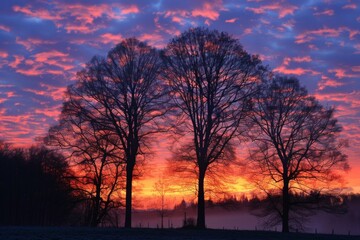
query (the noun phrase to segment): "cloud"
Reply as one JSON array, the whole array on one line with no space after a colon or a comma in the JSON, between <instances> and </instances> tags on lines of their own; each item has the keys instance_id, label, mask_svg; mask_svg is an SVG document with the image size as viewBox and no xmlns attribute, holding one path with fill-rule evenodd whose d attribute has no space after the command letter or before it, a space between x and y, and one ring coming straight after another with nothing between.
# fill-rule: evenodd
<instances>
[{"instance_id":1,"label":"cloud","mask_svg":"<svg viewBox=\"0 0 360 240\"><path fill-rule=\"evenodd\" d=\"M0 30L8 32L10 32L10 28L4 25L1 25L0 23Z\"/></svg>"},{"instance_id":2,"label":"cloud","mask_svg":"<svg viewBox=\"0 0 360 240\"><path fill-rule=\"evenodd\" d=\"M198 16L208 19L213 20L213 21L218 19L220 15L219 12L220 9L224 10L224 9L221 4L221 1L215 1L215 3L204 3L202 7L194 9L191 13L193 17L200 17Z\"/></svg>"},{"instance_id":3,"label":"cloud","mask_svg":"<svg viewBox=\"0 0 360 240\"><path fill-rule=\"evenodd\" d=\"M320 72L310 69L303 68L301 67L291 68L287 68L286 65L282 65L280 66L275 68L274 71L277 72L284 74L297 75L302 75L307 74L316 75L320 74Z\"/></svg>"},{"instance_id":4,"label":"cloud","mask_svg":"<svg viewBox=\"0 0 360 240\"><path fill-rule=\"evenodd\" d=\"M342 8L345 9L356 9L357 7L357 5L353 3L352 4L348 4L343 6Z\"/></svg>"},{"instance_id":5,"label":"cloud","mask_svg":"<svg viewBox=\"0 0 360 240\"><path fill-rule=\"evenodd\" d=\"M306 31L296 36L295 41L295 42L299 44L303 43L310 42L315 39L316 36L321 36L327 38L333 37L331 38L339 37L340 34L347 31L349 34L349 39L354 39L354 37L358 34L360 34L360 31L351 29L348 27L332 28L324 27L324 28L313 30Z\"/></svg>"},{"instance_id":6,"label":"cloud","mask_svg":"<svg viewBox=\"0 0 360 240\"><path fill-rule=\"evenodd\" d=\"M50 118L54 118L52 119L57 120L61 113L61 106L57 107L59 108L50 107L52 108L41 108L35 109L35 114L40 114Z\"/></svg>"},{"instance_id":7,"label":"cloud","mask_svg":"<svg viewBox=\"0 0 360 240\"><path fill-rule=\"evenodd\" d=\"M40 85L41 89L30 88L24 89L24 91L33 93L34 94L41 96L49 97L55 101L59 101L63 100L64 94L67 88L65 87L61 87L53 86L48 84L42 83L40 83Z\"/></svg>"},{"instance_id":8,"label":"cloud","mask_svg":"<svg viewBox=\"0 0 360 240\"><path fill-rule=\"evenodd\" d=\"M233 19L228 19L224 21L227 23L234 23L239 19L237 18L231 18Z\"/></svg>"},{"instance_id":9,"label":"cloud","mask_svg":"<svg viewBox=\"0 0 360 240\"><path fill-rule=\"evenodd\" d=\"M0 51L0 58L7 58L8 57L8 53L5 51Z\"/></svg>"},{"instance_id":10,"label":"cloud","mask_svg":"<svg viewBox=\"0 0 360 240\"><path fill-rule=\"evenodd\" d=\"M324 75L321 76L321 81L318 82L318 90L323 90L328 87L334 87L332 88L342 86L345 84L342 82L340 82L334 79L332 79Z\"/></svg>"},{"instance_id":11,"label":"cloud","mask_svg":"<svg viewBox=\"0 0 360 240\"><path fill-rule=\"evenodd\" d=\"M186 23L190 21L191 15L191 14L189 11L185 10L168 10L163 13L165 18L171 18L171 21L177 23L181 25L185 25ZM158 18L154 18L155 22L158 23L159 19Z\"/></svg>"},{"instance_id":12,"label":"cloud","mask_svg":"<svg viewBox=\"0 0 360 240\"><path fill-rule=\"evenodd\" d=\"M309 56L304 56L302 57L285 57L283 61L283 65L288 65L292 62L298 62L296 63L305 62L311 62L312 60L313 59Z\"/></svg>"},{"instance_id":13,"label":"cloud","mask_svg":"<svg viewBox=\"0 0 360 240\"><path fill-rule=\"evenodd\" d=\"M36 46L41 46L50 44L54 44L57 42L53 41L45 40L33 38L29 38L25 40L22 40L18 37L16 37L16 43L23 46L29 51L33 50Z\"/></svg>"},{"instance_id":14,"label":"cloud","mask_svg":"<svg viewBox=\"0 0 360 240\"><path fill-rule=\"evenodd\" d=\"M137 38L141 41L144 41L150 43L148 44L154 46L158 48L161 48L165 47L166 43L164 40L163 36L157 33L151 34L145 33L141 35Z\"/></svg>"},{"instance_id":15,"label":"cloud","mask_svg":"<svg viewBox=\"0 0 360 240\"><path fill-rule=\"evenodd\" d=\"M131 6L123 7L122 8L122 14L133 14L138 13L140 12L139 8L135 5L129 5Z\"/></svg>"},{"instance_id":16,"label":"cloud","mask_svg":"<svg viewBox=\"0 0 360 240\"><path fill-rule=\"evenodd\" d=\"M23 56L19 55L15 55L12 57L16 58L8 65L13 68L17 68L18 65L22 63L21 62L26 58Z\"/></svg>"},{"instance_id":17,"label":"cloud","mask_svg":"<svg viewBox=\"0 0 360 240\"><path fill-rule=\"evenodd\" d=\"M330 9L327 9L321 12L317 12L313 14L316 16L323 15L331 16L334 15L334 10Z\"/></svg>"},{"instance_id":18,"label":"cloud","mask_svg":"<svg viewBox=\"0 0 360 240\"><path fill-rule=\"evenodd\" d=\"M14 7L13 5L13 9L15 12L19 12L22 13L31 17L33 17L46 20L50 20L55 22L59 21L63 19L63 17L59 15L56 11L52 11L45 9L36 8L35 10L31 9L31 6L29 5L23 7L15 5Z\"/></svg>"},{"instance_id":19,"label":"cloud","mask_svg":"<svg viewBox=\"0 0 360 240\"><path fill-rule=\"evenodd\" d=\"M24 58L21 56L15 56L15 60L9 65L17 70L16 72L29 76L36 76L44 74L62 75L66 72L76 67L74 64L74 59L70 58L68 53L64 53L57 50L52 50L45 52L41 52L33 55L29 58L24 61Z\"/></svg>"},{"instance_id":20,"label":"cloud","mask_svg":"<svg viewBox=\"0 0 360 240\"><path fill-rule=\"evenodd\" d=\"M315 97L320 100L324 101L337 102L341 105L346 104L353 108L356 108L358 113L360 112L360 91L354 90L355 91L347 92L341 92L327 93L323 93L319 92L315 93Z\"/></svg>"},{"instance_id":21,"label":"cloud","mask_svg":"<svg viewBox=\"0 0 360 240\"><path fill-rule=\"evenodd\" d=\"M360 77L360 73L350 73L346 70L348 69L338 68L334 68L336 69L332 69L328 70L328 72L333 73L335 73L335 76L340 79L343 78L355 78ZM357 70L358 66L355 66L354 69Z\"/></svg>"},{"instance_id":22,"label":"cloud","mask_svg":"<svg viewBox=\"0 0 360 240\"><path fill-rule=\"evenodd\" d=\"M60 1L48 2L43 8L39 7L34 7L30 5L23 6L14 6L13 10L24 14L28 16L44 20L51 20L59 28L64 28L69 33L73 32L86 34L94 32L104 27L104 23L113 20L124 20L128 14L136 14L140 12L139 8L135 4L129 5L116 3L104 4L91 4L69 3L65 3Z\"/></svg>"},{"instance_id":23,"label":"cloud","mask_svg":"<svg viewBox=\"0 0 360 240\"><path fill-rule=\"evenodd\" d=\"M285 4L277 3L271 3L273 4L263 5L262 5L258 7L247 7L244 9L251 11L256 14L262 14L267 12L268 11L274 11L278 13L278 18L283 18L288 15L294 15L294 13L298 8L297 6Z\"/></svg>"},{"instance_id":24,"label":"cloud","mask_svg":"<svg viewBox=\"0 0 360 240\"><path fill-rule=\"evenodd\" d=\"M312 61L312 58L309 56L302 56L300 57L285 57L283 60L282 64L274 69L274 71L280 73L285 74L298 75L302 75L307 74L316 75L320 74L320 72L310 69L298 66L299 63L307 63ZM290 67L290 65L294 65L295 62L297 67L293 68Z\"/></svg>"},{"instance_id":25,"label":"cloud","mask_svg":"<svg viewBox=\"0 0 360 240\"><path fill-rule=\"evenodd\" d=\"M123 40L123 36L120 34L105 33L100 36L100 41L105 44L111 43L116 44L120 43Z\"/></svg>"},{"instance_id":26,"label":"cloud","mask_svg":"<svg viewBox=\"0 0 360 240\"><path fill-rule=\"evenodd\" d=\"M299 44L302 43L310 42L312 40L316 38L313 36L333 37L336 37L340 35L341 31L340 29L334 29L325 27L321 29L315 30L306 31L296 36L296 40L295 42Z\"/></svg>"}]
</instances>

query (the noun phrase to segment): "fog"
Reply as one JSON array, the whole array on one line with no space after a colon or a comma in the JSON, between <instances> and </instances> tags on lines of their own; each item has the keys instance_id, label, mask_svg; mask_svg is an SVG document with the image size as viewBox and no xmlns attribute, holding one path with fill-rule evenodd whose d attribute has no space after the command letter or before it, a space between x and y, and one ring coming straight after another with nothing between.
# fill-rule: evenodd
<instances>
[{"instance_id":1,"label":"fog","mask_svg":"<svg viewBox=\"0 0 360 240\"><path fill-rule=\"evenodd\" d=\"M311 217L308 221L304 223L305 228L301 232L316 233L355 235L360 235L360 206L350 206L348 212L345 214L330 214L321 212L316 215ZM226 209L217 206L206 209L206 224L208 228L221 229L255 230L262 230L281 231L281 225L270 228L264 225L264 219L254 216L248 210L230 209ZM133 227L150 228L160 228L161 224L160 214L155 211L135 211L133 215ZM182 227L185 215L187 219L192 218L196 221L196 209L189 209L178 211L180 210L166 214L164 218L164 228L175 228Z\"/></svg>"}]
</instances>

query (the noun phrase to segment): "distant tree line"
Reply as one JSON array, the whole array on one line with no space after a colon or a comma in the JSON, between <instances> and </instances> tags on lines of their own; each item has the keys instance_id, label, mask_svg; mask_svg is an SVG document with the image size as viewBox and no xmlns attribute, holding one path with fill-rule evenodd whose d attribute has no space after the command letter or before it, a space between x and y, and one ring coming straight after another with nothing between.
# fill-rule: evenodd
<instances>
[{"instance_id":1,"label":"distant tree line","mask_svg":"<svg viewBox=\"0 0 360 240\"><path fill-rule=\"evenodd\" d=\"M33 147L26 149L14 148L4 142L0 142L0 189L1 193L0 204L0 225L19 225L52 226L65 225L69 224L71 214L77 202L71 182L72 171L62 155L42 147Z\"/></svg>"},{"instance_id":2,"label":"distant tree line","mask_svg":"<svg viewBox=\"0 0 360 240\"><path fill-rule=\"evenodd\" d=\"M237 160L235 152L246 141L250 142L250 154L246 164L251 181L266 194L271 211L263 209L262 214L275 224L281 223L283 232L288 232L298 220L296 196L303 193L306 199L321 189L321 194L329 194L332 189L331 184L339 179L339 171L348 169L347 158L341 150L347 143L339 140L341 129L334 117L334 109L324 107L302 87L296 78L276 75L262 63L258 56L247 53L237 39L227 33L203 28L192 28L173 38L164 49L158 50L134 38L126 39L109 51L106 57L95 56L77 75L77 81L67 89L59 123L51 128L44 140L49 149L60 151L64 157L51 157L52 161L64 164L53 168L64 169L56 181L64 181L60 186L69 186L56 192L70 191L58 197L73 197L72 190L81 199L88 215L83 221L90 226L98 226L112 209L125 206L125 227L131 228L133 179L138 176L147 153L151 152L158 134L167 133L173 136L173 156L171 160L177 168L177 172L191 172L196 180L197 208L196 226L201 229L206 227L205 216L205 204L206 180L212 174L225 174L229 165ZM64 176L71 170L73 175L71 181L66 182ZM25 166L30 163L23 153ZM0 181L6 187L13 188L5 181ZM18 195L5 200L18 199ZM16 194L26 194L15 189Z\"/></svg>"}]
</instances>

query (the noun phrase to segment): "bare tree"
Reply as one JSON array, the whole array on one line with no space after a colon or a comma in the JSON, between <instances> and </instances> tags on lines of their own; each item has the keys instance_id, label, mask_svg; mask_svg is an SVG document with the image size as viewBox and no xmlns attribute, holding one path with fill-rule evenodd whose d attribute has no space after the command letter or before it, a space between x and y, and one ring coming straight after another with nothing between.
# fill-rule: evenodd
<instances>
[{"instance_id":1,"label":"bare tree","mask_svg":"<svg viewBox=\"0 0 360 240\"><path fill-rule=\"evenodd\" d=\"M142 160L145 152L150 146L149 142L147 141L152 134L159 132L159 125L156 121L157 117L163 116L167 109L164 84L157 77L161 66L161 62L157 50L134 38L130 38L123 41L110 51L105 59L98 57L94 57L87 65L84 69L77 74L78 82L70 87L72 96L79 102L80 112L84 120L100 133L101 138L106 138L105 143L109 142L117 149L121 149L121 153L117 155L118 161L122 162L125 166L126 176L126 204L125 227L131 228L132 190L132 184L135 165ZM75 130L73 134L78 134Z\"/></svg>"},{"instance_id":2,"label":"bare tree","mask_svg":"<svg viewBox=\"0 0 360 240\"><path fill-rule=\"evenodd\" d=\"M249 101L254 89L254 84L258 80L257 76L262 69L258 57L249 55L238 42L226 33L200 28L195 28L187 31L170 41L163 53L163 58L165 67L163 72L172 90L173 100L179 112L179 118L185 120L180 131L190 133L192 143L187 151L188 156L182 159L196 164L198 178L198 209L197 228L205 228L205 216L204 181L206 172L210 165L235 158L231 149L230 141L235 135L250 106Z\"/></svg>"},{"instance_id":3,"label":"bare tree","mask_svg":"<svg viewBox=\"0 0 360 240\"><path fill-rule=\"evenodd\" d=\"M267 81L260 87L251 116L254 125L251 135L256 145L251 151L250 162L246 169L253 171L252 180L257 180L258 186L262 188L272 200L274 209L282 223L282 232L288 232L290 228L289 223L297 221L295 207L297 203L295 193L301 193L310 194L314 191L329 189L329 183L337 180L336 170L348 168L347 159L341 152L342 143L337 138L341 130L334 116L334 109L324 107L313 97L308 94L305 88L301 87L297 79L285 77L275 77L274 79ZM277 201L281 195L281 204Z\"/></svg>"},{"instance_id":4,"label":"bare tree","mask_svg":"<svg viewBox=\"0 0 360 240\"><path fill-rule=\"evenodd\" d=\"M50 128L48 136L45 140L48 145L62 149L68 156L67 160L70 164L76 174L75 181L72 183L87 206L84 213L85 217L84 224L94 227L99 225L112 208L118 208L120 205L120 199L116 199L115 195L122 189L120 182L123 171L123 162L118 160L122 155L122 149L118 147L117 139L112 137L110 132L99 129L95 122L91 122L88 117L91 112L85 111L86 106L82 100L78 98L77 88L74 85L69 87L66 95L67 99L63 106L59 124Z\"/></svg>"},{"instance_id":5,"label":"bare tree","mask_svg":"<svg viewBox=\"0 0 360 240\"><path fill-rule=\"evenodd\" d=\"M161 220L161 229L165 228L164 227L164 218L168 212L166 201L166 196L169 192L170 188L170 185L168 181L162 177L157 181L155 182L154 187L154 192L156 195L160 200L160 208L158 208L158 212L160 216Z\"/></svg>"}]
</instances>

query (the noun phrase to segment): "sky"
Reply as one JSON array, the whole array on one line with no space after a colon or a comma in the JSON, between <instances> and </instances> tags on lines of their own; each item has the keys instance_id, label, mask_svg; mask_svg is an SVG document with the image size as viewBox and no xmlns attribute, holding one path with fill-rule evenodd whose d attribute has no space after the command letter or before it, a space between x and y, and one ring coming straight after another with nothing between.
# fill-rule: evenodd
<instances>
[{"instance_id":1,"label":"sky","mask_svg":"<svg viewBox=\"0 0 360 240\"><path fill-rule=\"evenodd\" d=\"M95 55L105 56L107 52L124 38L135 37L157 48L163 48L170 39L191 27L203 26L227 32L239 39L245 50L252 54L258 54L266 65L272 68L276 73L297 76L301 83L326 106L336 106L336 116L344 129L340 137L349 140L349 146L345 151L348 155L351 169L346 175L347 185L351 191L360 192L360 20L360 2L348 0L294 0L290 1L276 0L160 0L108 1L90 0L86 1L74 0L15 0L9 1L1 0L0 5L0 138L19 146L29 146L35 143L35 139L44 135L50 126L56 124L60 111L66 86L76 81L76 73ZM164 151L158 151L156 159L162 162Z\"/></svg>"}]
</instances>

